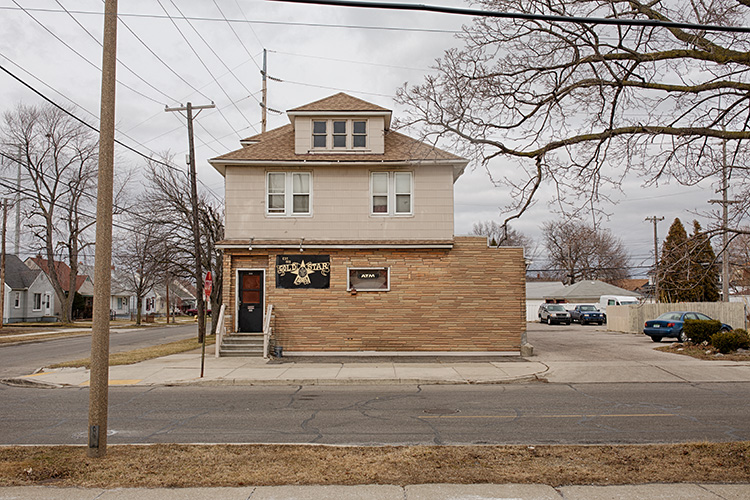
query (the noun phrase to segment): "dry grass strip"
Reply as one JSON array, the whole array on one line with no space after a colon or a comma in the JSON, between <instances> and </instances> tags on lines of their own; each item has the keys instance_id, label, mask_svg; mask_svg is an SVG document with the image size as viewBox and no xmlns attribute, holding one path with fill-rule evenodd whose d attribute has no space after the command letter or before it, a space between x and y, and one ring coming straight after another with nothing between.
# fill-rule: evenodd
<instances>
[{"instance_id":1,"label":"dry grass strip","mask_svg":"<svg viewBox=\"0 0 750 500\"><path fill-rule=\"evenodd\" d=\"M190 351L201 348L201 343L198 342L196 338L191 338L164 344L117 353L110 354L109 366L134 364L143 361L156 358ZM50 366L47 368L81 367L90 368L90 358L83 358L81 359L59 363ZM215 344L215 336L209 334L206 338L206 346Z\"/></svg>"},{"instance_id":2,"label":"dry grass strip","mask_svg":"<svg viewBox=\"0 0 750 500\"><path fill-rule=\"evenodd\" d=\"M348 447L297 445L142 445L110 446L104 459L87 458L85 447L64 446L0 447L0 486L23 485L45 485L112 488L119 487L218 487L264 485L324 485L458 483L537 483L555 486L578 484L614 485L621 484L700 482L750 483L750 442L648 445L588 446L416 446Z\"/></svg>"}]
</instances>

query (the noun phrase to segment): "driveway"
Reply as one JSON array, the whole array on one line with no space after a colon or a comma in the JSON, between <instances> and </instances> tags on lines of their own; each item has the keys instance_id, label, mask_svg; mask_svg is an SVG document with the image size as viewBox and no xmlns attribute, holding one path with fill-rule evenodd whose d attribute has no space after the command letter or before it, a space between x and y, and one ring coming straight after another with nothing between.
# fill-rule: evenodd
<instances>
[{"instance_id":1,"label":"driveway","mask_svg":"<svg viewBox=\"0 0 750 500\"><path fill-rule=\"evenodd\" d=\"M528 359L547 365L548 369L541 377L552 383L610 383L689 382L693 383L712 382L750 382L750 363L720 360L700 360L686 356L657 351L654 349L668 342L654 343L645 335L606 331L606 327L587 325L550 325L535 323L527 323L527 341L534 346L534 356Z\"/></svg>"},{"instance_id":2,"label":"driveway","mask_svg":"<svg viewBox=\"0 0 750 500\"><path fill-rule=\"evenodd\" d=\"M527 332L528 340L534 347L535 360L542 361L605 361L624 360L635 361L656 360L675 356L653 350L657 347L668 344L670 342L654 343L647 335L607 331L606 326L586 325L547 325L530 321L527 325Z\"/></svg>"}]
</instances>

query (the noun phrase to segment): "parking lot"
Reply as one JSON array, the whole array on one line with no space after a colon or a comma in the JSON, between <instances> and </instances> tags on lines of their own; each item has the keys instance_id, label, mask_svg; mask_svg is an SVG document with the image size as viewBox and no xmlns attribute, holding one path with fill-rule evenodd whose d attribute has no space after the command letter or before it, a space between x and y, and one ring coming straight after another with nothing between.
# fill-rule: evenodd
<instances>
[{"instance_id":1,"label":"parking lot","mask_svg":"<svg viewBox=\"0 0 750 500\"><path fill-rule=\"evenodd\" d=\"M534 346L534 360L543 361L646 361L660 359L666 356L675 356L653 350L661 345L667 345L671 339L666 339L662 344L655 344L647 335L606 331L606 326L572 324L568 325L548 325L530 321L527 325L527 334L528 342Z\"/></svg>"}]
</instances>

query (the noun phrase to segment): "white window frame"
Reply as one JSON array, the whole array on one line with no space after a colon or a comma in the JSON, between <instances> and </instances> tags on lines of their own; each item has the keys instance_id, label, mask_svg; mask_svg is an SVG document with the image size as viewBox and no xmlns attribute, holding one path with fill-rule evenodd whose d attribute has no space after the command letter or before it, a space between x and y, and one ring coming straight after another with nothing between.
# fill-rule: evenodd
<instances>
[{"instance_id":1,"label":"white window frame","mask_svg":"<svg viewBox=\"0 0 750 500\"><path fill-rule=\"evenodd\" d=\"M266 186L265 190L266 202L266 216L273 217L308 217L312 215L313 197L313 179L312 172L306 171L269 171L266 175ZM284 189L283 193L272 193L269 191L270 187L270 179L272 174L284 174ZM308 175L308 192L294 192L294 175ZM283 210L275 211L270 211L269 207L270 205L269 201L271 195L283 195L284 199L284 205ZM308 196L308 210L305 212L294 212L294 200L296 196Z\"/></svg>"},{"instance_id":2,"label":"white window frame","mask_svg":"<svg viewBox=\"0 0 750 500\"><path fill-rule=\"evenodd\" d=\"M313 119L311 133L311 150L322 151L367 151L369 147L369 136L370 132L369 125L369 120L365 118L329 118L325 119ZM354 123L365 123L365 131L362 135L361 133L354 134ZM364 137L365 145L354 147L354 135ZM315 125L319 122L325 123L325 133L315 133ZM336 133L334 124L339 122L343 122L345 128L344 133ZM345 136L345 146L338 146L334 145L335 137ZM315 146L315 137L325 137L325 146Z\"/></svg>"},{"instance_id":3,"label":"white window frame","mask_svg":"<svg viewBox=\"0 0 750 500\"><path fill-rule=\"evenodd\" d=\"M14 292L14 308L16 309L20 309L21 307L21 293L19 292Z\"/></svg>"},{"instance_id":4,"label":"white window frame","mask_svg":"<svg viewBox=\"0 0 750 500\"><path fill-rule=\"evenodd\" d=\"M373 216L388 217L406 217L414 215L414 173L411 171L372 171L370 174L370 213ZM387 193L376 193L374 189L374 180L377 175L383 175L388 174L387 189ZM396 176L404 174L409 175L409 192L396 192ZM387 208L386 212L374 212L374 196L387 196ZM405 195L409 195L409 212L397 212L397 197Z\"/></svg>"},{"instance_id":5,"label":"white window frame","mask_svg":"<svg viewBox=\"0 0 750 500\"><path fill-rule=\"evenodd\" d=\"M41 311L42 307L42 294L40 293L34 293L33 296L32 310L35 311Z\"/></svg>"},{"instance_id":6,"label":"white window frame","mask_svg":"<svg viewBox=\"0 0 750 500\"><path fill-rule=\"evenodd\" d=\"M356 288L356 292L387 292L391 290L391 284L390 267L383 267L373 266L369 267L365 266L359 267L347 267L347 291L352 291L351 280L351 272L354 271L371 271L369 270L386 271L387 288Z\"/></svg>"}]
</instances>

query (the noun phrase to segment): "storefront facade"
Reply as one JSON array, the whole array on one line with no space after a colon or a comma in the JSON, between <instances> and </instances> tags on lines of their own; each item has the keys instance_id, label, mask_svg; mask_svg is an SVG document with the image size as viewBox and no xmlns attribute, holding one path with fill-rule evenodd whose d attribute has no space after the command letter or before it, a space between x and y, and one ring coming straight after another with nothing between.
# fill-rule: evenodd
<instances>
[{"instance_id":1,"label":"storefront facade","mask_svg":"<svg viewBox=\"0 0 750 500\"><path fill-rule=\"evenodd\" d=\"M210 161L226 178L226 239L218 246L224 250L224 302L227 306L225 325L227 332L259 332L263 327L269 304L273 306L274 339L286 355L324 353L518 353L525 326L525 266L522 248L489 248L485 238L453 236L453 184L468 163L463 159L389 130L390 111L341 93L288 112L291 124L243 141L243 148Z\"/></svg>"}]
</instances>

